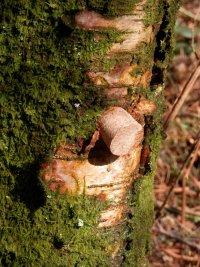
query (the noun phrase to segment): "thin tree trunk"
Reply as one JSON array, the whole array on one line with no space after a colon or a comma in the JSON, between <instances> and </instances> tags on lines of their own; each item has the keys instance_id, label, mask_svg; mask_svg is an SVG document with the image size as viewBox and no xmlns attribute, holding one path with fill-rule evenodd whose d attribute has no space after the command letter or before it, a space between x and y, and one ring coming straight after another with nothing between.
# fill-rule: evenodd
<instances>
[{"instance_id":1,"label":"thin tree trunk","mask_svg":"<svg viewBox=\"0 0 200 267\"><path fill-rule=\"evenodd\" d=\"M155 163L162 137L163 86L165 69L171 56L173 37L173 30L178 4L170 0L132 0L126 1L116 0L66 1L28 2L18 1L8 2L4 0L0 8L1 21L0 48L1 69L0 74L2 93L0 100L2 125L0 149L2 154L1 205L1 242L0 257L2 266L147 266L147 259L151 245L151 227L153 216L153 178L155 171Z\"/></svg>"}]
</instances>

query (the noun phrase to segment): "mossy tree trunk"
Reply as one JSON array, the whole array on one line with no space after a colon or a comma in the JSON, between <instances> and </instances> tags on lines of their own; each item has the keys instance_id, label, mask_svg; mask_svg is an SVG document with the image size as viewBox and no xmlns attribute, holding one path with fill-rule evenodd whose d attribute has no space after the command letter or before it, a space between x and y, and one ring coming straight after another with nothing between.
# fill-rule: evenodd
<instances>
[{"instance_id":1,"label":"mossy tree trunk","mask_svg":"<svg viewBox=\"0 0 200 267\"><path fill-rule=\"evenodd\" d=\"M162 129L163 93L164 72L171 57L173 42L173 29L179 1L167 0L118 0L18 1L2 0L0 8L0 35L1 129L0 150L2 155L1 160L0 256L1 266L133 266L138 267L147 266L147 259L151 246L151 228L153 217L153 179L155 172L155 164L163 134Z\"/></svg>"}]
</instances>

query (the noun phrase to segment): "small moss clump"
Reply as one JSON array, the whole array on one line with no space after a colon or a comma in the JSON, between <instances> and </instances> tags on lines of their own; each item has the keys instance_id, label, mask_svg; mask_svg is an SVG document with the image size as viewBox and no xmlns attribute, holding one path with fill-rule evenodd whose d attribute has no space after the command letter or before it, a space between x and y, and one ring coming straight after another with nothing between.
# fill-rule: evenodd
<instances>
[{"instance_id":1,"label":"small moss clump","mask_svg":"<svg viewBox=\"0 0 200 267\"><path fill-rule=\"evenodd\" d=\"M115 16L122 15L132 14L135 5L141 1L137 0L131 0L127 1L119 0L88 0L87 3L88 7L101 13L105 15L111 16Z\"/></svg>"},{"instance_id":2,"label":"small moss clump","mask_svg":"<svg viewBox=\"0 0 200 267\"><path fill-rule=\"evenodd\" d=\"M145 4L145 21L144 21L146 26L152 25L156 26L156 25L161 23L164 12L163 6L163 2L166 0L147 0Z\"/></svg>"}]
</instances>

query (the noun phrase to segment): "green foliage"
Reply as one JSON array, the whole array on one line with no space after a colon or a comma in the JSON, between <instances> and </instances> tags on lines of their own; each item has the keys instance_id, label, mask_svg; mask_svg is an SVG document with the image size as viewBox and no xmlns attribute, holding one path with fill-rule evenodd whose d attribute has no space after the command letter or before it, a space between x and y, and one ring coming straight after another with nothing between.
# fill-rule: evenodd
<instances>
[{"instance_id":1,"label":"green foliage","mask_svg":"<svg viewBox=\"0 0 200 267\"><path fill-rule=\"evenodd\" d=\"M176 37L175 54L179 54L181 50L185 51L183 52L189 55L190 54L197 50L198 50L198 37L200 33L200 27L195 27L195 29L194 30L190 28L187 26L182 25L177 22L175 28ZM192 41L194 38L194 42Z\"/></svg>"}]
</instances>

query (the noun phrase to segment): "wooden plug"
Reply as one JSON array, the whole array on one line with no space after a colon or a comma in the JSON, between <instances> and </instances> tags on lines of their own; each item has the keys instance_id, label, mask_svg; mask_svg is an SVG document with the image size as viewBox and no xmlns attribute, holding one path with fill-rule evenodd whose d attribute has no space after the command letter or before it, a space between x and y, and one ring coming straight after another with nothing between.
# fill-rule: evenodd
<instances>
[{"instance_id":1,"label":"wooden plug","mask_svg":"<svg viewBox=\"0 0 200 267\"><path fill-rule=\"evenodd\" d=\"M143 139L144 133L143 127L134 119L132 117L127 111L120 107L112 107L103 113L99 123L100 134L102 139L110 150L112 154L119 156L125 155L129 153L131 149L135 148L141 143Z\"/></svg>"}]
</instances>

